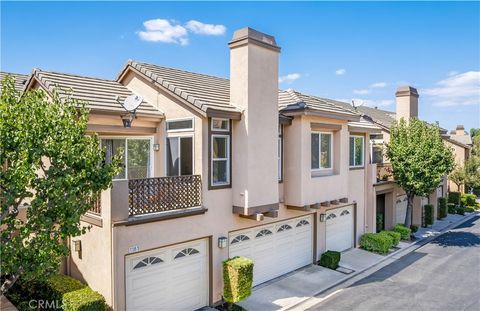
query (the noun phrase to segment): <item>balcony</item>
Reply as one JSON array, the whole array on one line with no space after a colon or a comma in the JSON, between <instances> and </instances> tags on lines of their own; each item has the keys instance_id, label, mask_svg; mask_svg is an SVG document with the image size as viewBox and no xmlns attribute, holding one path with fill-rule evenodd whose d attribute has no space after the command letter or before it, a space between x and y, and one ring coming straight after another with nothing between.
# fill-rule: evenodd
<instances>
[{"instance_id":1,"label":"balcony","mask_svg":"<svg viewBox=\"0 0 480 311\"><path fill-rule=\"evenodd\" d=\"M147 216L151 216L157 218L171 218L193 214L205 213L206 209L202 207L202 184L200 175L185 175L181 176L160 177L114 181L111 192L112 221L125 221L134 222Z\"/></svg>"},{"instance_id":2,"label":"balcony","mask_svg":"<svg viewBox=\"0 0 480 311\"><path fill-rule=\"evenodd\" d=\"M393 181L393 171L391 163L378 163L377 166L377 182L380 182Z\"/></svg>"}]
</instances>

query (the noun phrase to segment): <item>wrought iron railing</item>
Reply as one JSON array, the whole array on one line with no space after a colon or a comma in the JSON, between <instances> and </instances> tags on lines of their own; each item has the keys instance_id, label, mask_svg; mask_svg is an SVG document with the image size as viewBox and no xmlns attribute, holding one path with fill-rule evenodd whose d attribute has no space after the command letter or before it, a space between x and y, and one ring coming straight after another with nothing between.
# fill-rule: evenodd
<instances>
[{"instance_id":1,"label":"wrought iron railing","mask_svg":"<svg viewBox=\"0 0 480 311\"><path fill-rule=\"evenodd\" d=\"M98 194L91 200L91 208L87 211L90 213L98 215L101 215L101 196L102 195Z\"/></svg>"},{"instance_id":2,"label":"wrought iron railing","mask_svg":"<svg viewBox=\"0 0 480 311\"><path fill-rule=\"evenodd\" d=\"M200 175L186 175L184 176L160 177L156 178L134 179L128 181L129 195L129 215L131 216L168 211L200 206L202 205L202 187Z\"/></svg>"}]
</instances>

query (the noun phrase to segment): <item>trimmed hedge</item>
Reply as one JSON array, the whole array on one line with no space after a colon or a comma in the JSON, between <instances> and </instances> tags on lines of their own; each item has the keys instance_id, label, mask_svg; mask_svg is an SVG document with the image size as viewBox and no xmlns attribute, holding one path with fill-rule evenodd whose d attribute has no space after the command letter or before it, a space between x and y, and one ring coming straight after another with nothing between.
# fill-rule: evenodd
<instances>
[{"instance_id":1,"label":"trimmed hedge","mask_svg":"<svg viewBox=\"0 0 480 311\"><path fill-rule=\"evenodd\" d=\"M458 207L456 210L456 214L463 215L465 215L465 209L462 207Z\"/></svg>"},{"instance_id":2,"label":"trimmed hedge","mask_svg":"<svg viewBox=\"0 0 480 311\"><path fill-rule=\"evenodd\" d=\"M446 198L440 197L438 200L438 206L437 217L439 220L444 218L446 217L448 213L447 204Z\"/></svg>"},{"instance_id":3,"label":"trimmed hedge","mask_svg":"<svg viewBox=\"0 0 480 311\"><path fill-rule=\"evenodd\" d=\"M476 195L472 194L461 194L460 203L463 207L468 206L475 206L476 204Z\"/></svg>"},{"instance_id":4,"label":"trimmed hedge","mask_svg":"<svg viewBox=\"0 0 480 311\"><path fill-rule=\"evenodd\" d=\"M424 204L425 220L425 226L432 225L434 221L434 206L431 204L426 204L425 206Z\"/></svg>"},{"instance_id":5,"label":"trimmed hedge","mask_svg":"<svg viewBox=\"0 0 480 311\"><path fill-rule=\"evenodd\" d=\"M398 232L400 235L402 240L410 240L410 236L412 231L411 229L406 227L402 224L398 224L394 226L393 230L394 232Z\"/></svg>"},{"instance_id":6,"label":"trimmed hedge","mask_svg":"<svg viewBox=\"0 0 480 311\"><path fill-rule=\"evenodd\" d=\"M461 192L449 192L448 195L448 203L452 203L456 205L460 205Z\"/></svg>"},{"instance_id":7,"label":"trimmed hedge","mask_svg":"<svg viewBox=\"0 0 480 311\"><path fill-rule=\"evenodd\" d=\"M411 225L410 228L412 233L414 233L418 231L418 226L416 225Z\"/></svg>"},{"instance_id":8,"label":"trimmed hedge","mask_svg":"<svg viewBox=\"0 0 480 311\"><path fill-rule=\"evenodd\" d=\"M254 264L253 260L243 257L237 256L223 261L224 300L230 303L240 302L251 295L253 276L253 268Z\"/></svg>"},{"instance_id":9,"label":"trimmed hedge","mask_svg":"<svg viewBox=\"0 0 480 311\"><path fill-rule=\"evenodd\" d=\"M448 211L449 214L455 214L456 212L456 208L454 203L447 203Z\"/></svg>"},{"instance_id":10,"label":"trimmed hedge","mask_svg":"<svg viewBox=\"0 0 480 311\"><path fill-rule=\"evenodd\" d=\"M361 236L360 243L360 247L368 251L371 251L377 253L384 254L388 253L388 252L391 247L393 243L393 239L387 234L381 233L366 233Z\"/></svg>"},{"instance_id":11,"label":"trimmed hedge","mask_svg":"<svg viewBox=\"0 0 480 311\"><path fill-rule=\"evenodd\" d=\"M464 211L470 213L475 212L475 206L468 206L467 207L466 206L464 210L466 210Z\"/></svg>"},{"instance_id":12,"label":"trimmed hedge","mask_svg":"<svg viewBox=\"0 0 480 311\"><path fill-rule=\"evenodd\" d=\"M341 253L337 251L332 251L328 250L322 254L318 265L335 270L338 266L341 257Z\"/></svg>"},{"instance_id":13,"label":"trimmed hedge","mask_svg":"<svg viewBox=\"0 0 480 311\"><path fill-rule=\"evenodd\" d=\"M397 246L399 243L401 238L401 234L399 232L391 231L383 231L380 233L389 235L392 239L392 246Z\"/></svg>"}]
</instances>

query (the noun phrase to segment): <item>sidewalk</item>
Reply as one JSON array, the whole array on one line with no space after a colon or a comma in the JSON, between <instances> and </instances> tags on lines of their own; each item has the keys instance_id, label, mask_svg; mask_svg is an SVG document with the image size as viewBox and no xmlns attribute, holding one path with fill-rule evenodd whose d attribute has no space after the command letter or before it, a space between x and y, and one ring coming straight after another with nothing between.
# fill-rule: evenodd
<instances>
[{"instance_id":1,"label":"sidewalk","mask_svg":"<svg viewBox=\"0 0 480 311\"><path fill-rule=\"evenodd\" d=\"M436 236L478 214L479 213L473 213L463 216L449 214L444 220L438 221L430 228L420 228L415 235L418 239L410 243L404 242L400 242L397 250L385 256L380 255L357 248L349 250L343 253L339 264L347 274L315 265L309 266L258 286L253 291L251 296L244 301L238 304L247 310L252 311L288 310L289 309L298 308L300 304L308 304L308 300L335 287L339 287L349 280L359 276L364 277L367 275L360 275L383 262L389 262L394 261L414 250L416 245L427 243Z\"/></svg>"}]
</instances>

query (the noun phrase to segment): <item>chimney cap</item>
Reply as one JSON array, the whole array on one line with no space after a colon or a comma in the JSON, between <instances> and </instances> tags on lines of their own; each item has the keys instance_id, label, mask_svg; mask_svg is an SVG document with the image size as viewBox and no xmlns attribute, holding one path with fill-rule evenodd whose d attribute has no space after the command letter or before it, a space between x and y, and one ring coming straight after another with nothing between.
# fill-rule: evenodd
<instances>
[{"instance_id":1,"label":"chimney cap","mask_svg":"<svg viewBox=\"0 0 480 311\"><path fill-rule=\"evenodd\" d=\"M450 134L455 135L456 133L456 131L455 130L451 130L450 133Z\"/></svg>"},{"instance_id":2,"label":"chimney cap","mask_svg":"<svg viewBox=\"0 0 480 311\"><path fill-rule=\"evenodd\" d=\"M457 124L456 130L464 130L464 125L460 125L462 124L458 125Z\"/></svg>"},{"instance_id":3,"label":"chimney cap","mask_svg":"<svg viewBox=\"0 0 480 311\"><path fill-rule=\"evenodd\" d=\"M250 43L256 44L263 47L271 49L278 52L280 51L280 47L276 44L276 40L273 36L260 32L254 29L249 27L245 27L234 32L232 39L228 44L230 48L234 48L240 46Z\"/></svg>"},{"instance_id":4,"label":"chimney cap","mask_svg":"<svg viewBox=\"0 0 480 311\"><path fill-rule=\"evenodd\" d=\"M399 86L397 89L396 94L395 92L396 97L409 96L414 96L418 98L419 96L419 95L416 88L413 88L415 87L404 85L406 86Z\"/></svg>"}]
</instances>

